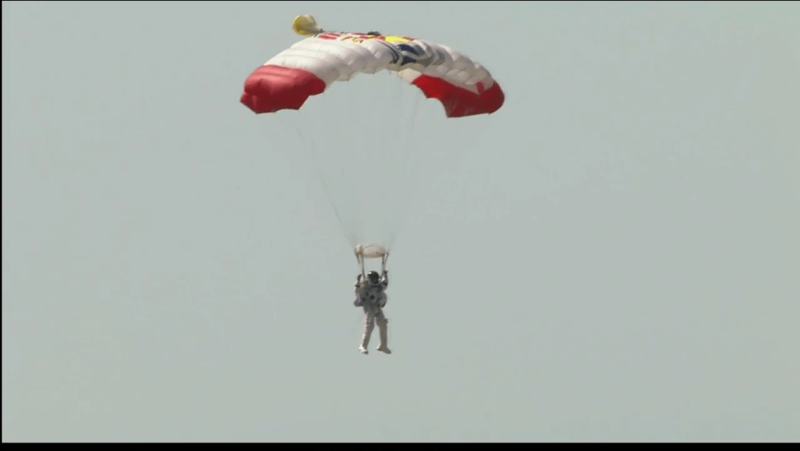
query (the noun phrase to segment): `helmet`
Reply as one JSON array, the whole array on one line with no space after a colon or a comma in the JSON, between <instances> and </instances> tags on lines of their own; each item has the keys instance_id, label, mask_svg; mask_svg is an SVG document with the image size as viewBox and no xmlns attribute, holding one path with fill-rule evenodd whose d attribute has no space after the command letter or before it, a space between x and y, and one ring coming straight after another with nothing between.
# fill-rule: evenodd
<instances>
[{"instance_id":1,"label":"helmet","mask_svg":"<svg viewBox=\"0 0 800 451\"><path fill-rule=\"evenodd\" d=\"M380 279L379 273L375 271L371 271L368 275L368 279L371 284L378 284Z\"/></svg>"}]
</instances>

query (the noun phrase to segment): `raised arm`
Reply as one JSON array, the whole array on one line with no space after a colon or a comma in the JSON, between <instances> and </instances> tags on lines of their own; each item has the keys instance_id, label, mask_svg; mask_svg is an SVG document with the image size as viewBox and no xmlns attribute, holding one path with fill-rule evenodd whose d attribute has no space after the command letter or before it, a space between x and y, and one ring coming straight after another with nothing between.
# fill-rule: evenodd
<instances>
[{"instance_id":1,"label":"raised arm","mask_svg":"<svg viewBox=\"0 0 800 451\"><path fill-rule=\"evenodd\" d=\"M381 287L384 289L388 288L389 281L388 276L388 271L384 270L380 280Z\"/></svg>"}]
</instances>

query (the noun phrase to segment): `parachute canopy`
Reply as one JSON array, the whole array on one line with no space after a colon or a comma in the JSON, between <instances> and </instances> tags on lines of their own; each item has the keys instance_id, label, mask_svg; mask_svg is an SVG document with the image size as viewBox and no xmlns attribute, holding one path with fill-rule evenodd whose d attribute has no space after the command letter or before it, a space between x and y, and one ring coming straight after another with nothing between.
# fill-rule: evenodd
<instances>
[{"instance_id":1,"label":"parachute canopy","mask_svg":"<svg viewBox=\"0 0 800 451\"><path fill-rule=\"evenodd\" d=\"M426 97L439 100L444 107L446 116L451 118L494 113L504 104L504 94L499 85L480 63L444 45L409 37L351 32L326 32L318 27L312 16L304 15L295 18L292 28L296 33L307 37L281 52L254 71L246 80L240 101L256 114L271 113L286 109L299 110L310 96L322 94L333 82L349 80L359 74L372 74L384 70L396 73L402 79L420 89Z\"/></svg>"}]
</instances>

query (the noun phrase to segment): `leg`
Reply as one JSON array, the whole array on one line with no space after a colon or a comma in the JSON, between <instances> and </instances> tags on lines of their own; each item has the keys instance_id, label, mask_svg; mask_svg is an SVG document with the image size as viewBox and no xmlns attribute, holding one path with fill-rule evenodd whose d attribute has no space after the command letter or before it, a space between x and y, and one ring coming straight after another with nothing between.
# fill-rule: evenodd
<instances>
[{"instance_id":1,"label":"leg","mask_svg":"<svg viewBox=\"0 0 800 451\"><path fill-rule=\"evenodd\" d=\"M380 341L379 345L376 349L387 354L391 354L391 351L388 347L388 320L385 316L382 309L380 307L376 307L377 314L375 315L379 330Z\"/></svg>"},{"instance_id":2,"label":"leg","mask_svg":"<svg viewBox=\"0 0 800 451\"><path fill-rule=\"evenodd\" d=\"M362 337L362 341L359 349L361 353L366 354L368 353L368 346L375 324L375 316L372 312L368 305L364 305L365 325L365 329Z\"/></svg>"}]
</instances>

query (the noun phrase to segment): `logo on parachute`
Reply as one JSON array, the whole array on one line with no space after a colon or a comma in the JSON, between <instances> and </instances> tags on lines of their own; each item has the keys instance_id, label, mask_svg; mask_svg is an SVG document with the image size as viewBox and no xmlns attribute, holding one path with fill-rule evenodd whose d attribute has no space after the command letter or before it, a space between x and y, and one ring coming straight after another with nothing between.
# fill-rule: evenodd
<instances>
[{"instance_id":1,"label":"logo on parachute","mask_svg":"<svg viewBox=\"0 0 800 451\"><path fill-rule=\"evenodd\" d=\"M359 44L368 40L377 40L392 43L399 43L410 42L414 40L413 38L401 36L389 36L361 33L350 32L346 33L336 32L324 32L316 35L316 37L320 39L331 40L339 40L343 42L348 41Z\"/></svg>"},{"instance_id":2,"label":"logo on parachute","mask_svg":"<svg viewBox=\"0 0 800 451\"><path fill-rule=\"evenodd\" d=\"M342 42L350 42L356 44L361 44L367 41L374 40L385 44L392 54L392 64L398 64L401 66L417 63L427 66L431 65L443 59L429 54L422 49L413 45L415 39L410 37L391 35L377 35L361 33L324 32L316 35L317 38L328 40L338 40Z\"/></svg>"}]
</instances>

